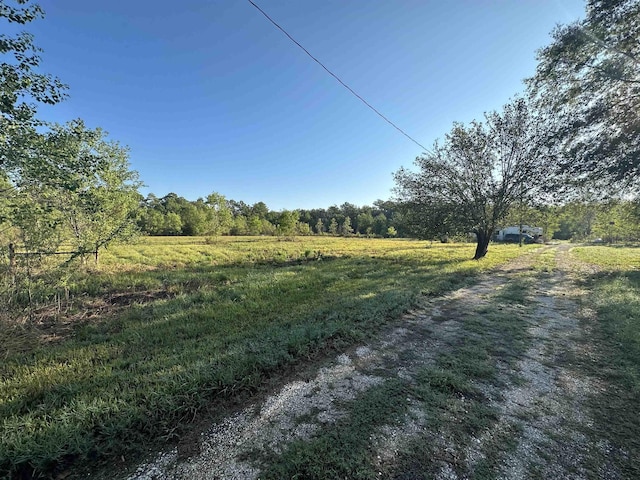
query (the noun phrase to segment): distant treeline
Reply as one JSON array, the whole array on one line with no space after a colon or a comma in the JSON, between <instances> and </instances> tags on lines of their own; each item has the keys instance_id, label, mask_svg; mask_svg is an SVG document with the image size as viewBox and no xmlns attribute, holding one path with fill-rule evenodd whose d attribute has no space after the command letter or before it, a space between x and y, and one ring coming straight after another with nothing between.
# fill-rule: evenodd
<instances>
[{"instance_id":1,"label":"distant treeline","mask_svg":"<svg viewBox=\"0 0 640 480\"><path fill-rule=\"evenodd\" d=\"M428 236L421 230L425 226L408 214L405 206L391 200L377 200L370 206L357 206L350 203L325 208L273 211L263 201L250 205L242 201L228 200L222 195L214 193L194 201L190 201L172 192L161 198L151 194L141 200L137 219L138 227L143 235L184 235L188 236L213 235L317 235L396 237L414 237L443 240L456 238L443 230L440 235ZM505 221L503 227L522 223L543 228L545 238L550 238L581 241L596 238L610 240L635 241L640 239L640 204L635 201L618 201L573 201L560 206L537 206L515 211Z\"/></svg>"},{"instance_id":2,"label":"distant treeline","mask_svg":"<svg viewBox=\"0 0 640 480\"><path fill-rule=\"evenodd\" d=\"M356 235L386 237L408 236L409 232L403 223L403 217L397 204L392 201L377 200L370 206L358 206L348 203L327 208L272 211L263 201L250 205L241 201L229 200L217 193L213 193L204 198L190 201L172 192L160 199L151 193L142 200L138 220L138 226L143 234L152 235L185 235L189 236L212 235L320 235L325 234L347 236Z\"/></svg>"}]
</instances>

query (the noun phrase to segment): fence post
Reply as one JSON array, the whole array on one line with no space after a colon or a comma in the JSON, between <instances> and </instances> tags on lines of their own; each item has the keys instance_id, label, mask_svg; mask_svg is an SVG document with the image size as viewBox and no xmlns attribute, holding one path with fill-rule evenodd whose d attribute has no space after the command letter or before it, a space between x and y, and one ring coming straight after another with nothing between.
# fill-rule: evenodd
<instances>
[{"instance_id":1,"label":"fence post","mask_svg":"<svg viewBox=\"0 0 640 480\"><path fill-rule=\"evenodd\" d=\"M15 248L13 243L9 243L8 250L9 248L9 271L12 277L13 278L14 278L15 270Z\"/></svg>"}]
</instances>

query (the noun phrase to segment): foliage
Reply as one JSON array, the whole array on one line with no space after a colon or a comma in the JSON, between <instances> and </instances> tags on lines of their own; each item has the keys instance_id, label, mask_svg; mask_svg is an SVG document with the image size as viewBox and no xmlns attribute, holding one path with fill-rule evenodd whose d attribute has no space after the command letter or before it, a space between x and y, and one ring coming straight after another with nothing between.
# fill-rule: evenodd
<instances>
[{"instance_id":1,"label":"foliage","mask_svg":"<svg viewBox=\"0 0 640 480\"><path fill-rule=\"evenodd\" d=\"M213 192L207 196L205 204L209 207L207 218L209 223L205 229L207 235L208 234L219 235L228 232L233 220L231 211L227 204L225 197L217 192Z\"/></svg>"},{"instance_id":2,"label":"foliage","mask_svg":"<svg viewBox=\"0 0 640 480\"><path fill-rule=\"evenodd\" d=\"M538 53L539 63L535 77L529 80L530 90L540 107L550 112L548 120L555 128L554 142L558 142L558 169L563 181L572 183L587 180L600 184L610 184L618 190L622 184L637 186L640 175L640 118L637 113L640 109L640 25L637 21L640 16L640 4L635 0L588 0L585 20L557 27L553 33L554 41Z\"/></svg>"},{"instance_id":3,"label":"foliage","mask_svg":"<svg viewBox=\"0 0 640 480\"><path fill-rule=\"evenodd\" d=\"M33 35L23 32L14 36L0 33L0 53L5 59L0 65L0 123L1 141L0 164L5 168L19 164L20 160L18 153L20 148L15 151L18 131L23 127L40 123L35 119L36 109L35 102L46 104L55 104L64 99L66 87L58 78L37 71L41 60L39 56L40 49L33 44ZM45 15L39 4L30 4L30 0L0 0L0 18L12 23L23 25Z\"/></svg>"},{"instance_id":4,"label":"foliage","mask_svg":"<svg viewBox=\"0 0 640 480\"><path fill-rule=\"evenodd\" d=\"M191 236L206 235L304 235L329 233L333 235L344 234L344 222L348 216L350 228L348 235L354 234L386 236L388 228L393 226L399 237L409 236L409 232L404 226L404 218L395 202L377 200L373 205L359 207L349 203L324 209L298 210L298 219L293 219L294 213L286 211L271 211L263 201L250 206L242 201L228 200L223 196L215 192L203 200L190 201L171 192L161 199L150 193L141 204L142 210L137 220L139 228L147 235L187 235Z\"/></svg>"},{"instance_id":5,"label":"foliage","mask_svg":"<svg viewBox=\"0 0 640 480\"><path fill-rule=\"evenodd\" d=\"M353 234L354 230L352 226L351 225L351 218L348 216L346 216L340 228L340 233L344 236L349 236Z\"/></svg>"},{"instance_id":6,"label":"foliage","mask_svg":"<svg viewBox=\"0 0 640 480\"><path fill-rule=\"evenodd\" d=\"M332 235L336 235L338 231L338 226L337 222L335 218L332 218L328 228L328 232Z\"/></svg>"},{"instance_id":7,"label":"foliage","mask_svg":"<svg viewBox=\"0 0 640 480\"><path fill-rule=\"evenodd\" d=\"M277 227L277 231L279 235L283 235L287 236L294 235L299 218L299 211L291 211L283 210L280 214L278 220Z\"/></svg>"},{"instance_id":8,"label":"foliage","mask_svg":"<svg viewBox=\"0 0 640 480\"><path fill-rule=\"evenodd\" d=\"M137 173L129 170L127 150L116 143L108 140L100 129L90 130L79 119L64 125L48 125L36 118L36 104L56 104L66 97L66 87L56 77L39 72L39 51L28 32L12 36L0 34L0 54L4 57L0 67L0 220L3 243L17 243L8 273L3 279L2 294L8 294L7 304L17 299L26 285L30 306L34 285L53 284L66 274L52 255L61 255L62 265L69 266L74 258L96 252L112 242L130 236L133 231L133 222L139 198L136 190L139 185ZM22 25L44 15L42 9L28 0L0 1L0 18Z\"/></svg>"},{"instance_id":9,"label":"foliage","mask_svg":"<svg viewBox=\"0 0 640 480\"><path fill-rule=\"evenodd\" d=\"M486 115L486 124L475 121L468 126L456 123L442 145L436 143L432 152L417 158L418 173L402 169L395 174L399 199L404 203L408 216L417 227L416 231L421 237L447 236L451 234L473 232L477 237L476 260L486 255L488 243L493 233L515 204L526 202L538 192L545 177L546 146L544 126L523 99L518 99L504 107L501 113L493 112Z\"/></svg>"},{"instance_id":10,"label":"foliage","mask_svg":"<svg viewBox=\"0 0 640 480\"><path fill-rule=\"evenodd\" d=\"M598 239L609 242L630 241L637 241L640 237L640 220L639 207L637 201L611 199L607 201L578 201L570 202L564 205L552 208L557 218L557 225L554 235L556 239L580 241Z\"/></svg>"},{"instance_id":11,"label":"foliage","mask_svg":"<svg viewBox=\"0 0 640 480\"><path fill-rule=\"evenodd\" d=\"M20 245L28 251L56 252L63 244L74 252L71 257L94 252L116 240L129 237L133 232L135 214L138 204L137 189L139 185L137 173L129 170L127 150L115 142L106 140L103 130L87 130L81 121L74 121L64 126L54 125L49 132L37 136L30 147L31 161L24 164L12 179L11 188L12 195L6 206L6 220L13 228L13 233Z\"/></svg>"}]
</instances>

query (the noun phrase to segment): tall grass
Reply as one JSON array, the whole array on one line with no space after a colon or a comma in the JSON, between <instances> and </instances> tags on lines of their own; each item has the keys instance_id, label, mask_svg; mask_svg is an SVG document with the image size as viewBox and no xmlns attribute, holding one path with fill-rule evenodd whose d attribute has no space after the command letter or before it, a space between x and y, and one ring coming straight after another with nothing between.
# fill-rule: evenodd
<instances>
[{"instance_id":1,"label":"tall grass","mask_svg":"<svg viewBox=\"0 0 640 480\"><path fill-rule=\"evenodd\" d=\"M102 258L102 264L86 275L76 277L70 288L72 296L116 296L131 292L157 292L123 310L80 324L61 340L4 351L0 372L0 477L13 474L50 475L75 461L106 459L135 452L155 441L170 440L210 402L257 390L269 378L284 367L361 340L409 307L419 294L436 295L471 281L475 275L526 251L514 246L493 247L488 257L480 262L469 260L473 253L473 245L433 245L419 241L318 238L283 241L259 238L207 239L151 239L111 249Z\"/></svg>"}]
</instances>

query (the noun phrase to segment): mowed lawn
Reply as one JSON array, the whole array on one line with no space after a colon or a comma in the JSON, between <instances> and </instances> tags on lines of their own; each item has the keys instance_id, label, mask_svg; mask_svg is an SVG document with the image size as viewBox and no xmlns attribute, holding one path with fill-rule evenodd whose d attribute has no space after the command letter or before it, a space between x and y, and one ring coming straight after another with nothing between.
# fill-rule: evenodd
<instances>
[{"instance_id":1,"label":"mowed lawn","mask_svg":"<svg viewBox=\"0 0 640 480\"><path fill-rule=\"evenodd\" d=\"M590 399L596 422L595 428L600 435L604 433L613 447L610 452L610 459L623 466L623 478L640 478L640 443L638 435L640 431L640 417L638 410L640 403L640 247L618 246L583 246L572 249L572 253L581 260L599 266L598 272L584 279L584 287L590 292L584 303L594 312L595 321L587 321L591 341L599 346L601 354L589 357L585 366L601 386L601 392Z\"/></svg>"},{"instance_id":2,"label":"mowed lawn","mask_svg":"<svg viewBox=\"0 0 640 480\"><path fill-rule=\"evenodd\" d=\"M57 334L44 335L42 325L3 323L0 374L0 476L52 474L73 464L129 456L157 442L168 441L181 434L204 407L258 390L271 377L286 368L366 339L413 304L418 295L438 295L472 281L474 276L538 246L492 245L487 258L473 262L474 244L439 244L412 240L320 237L276 238L241 237L205 238L199 237L142 238L134 244L112 247L100 256L100 264L69 282L72 309L46 322ZM56 331L56 322L65 326Z\"/></svg>"}]
</instances>

